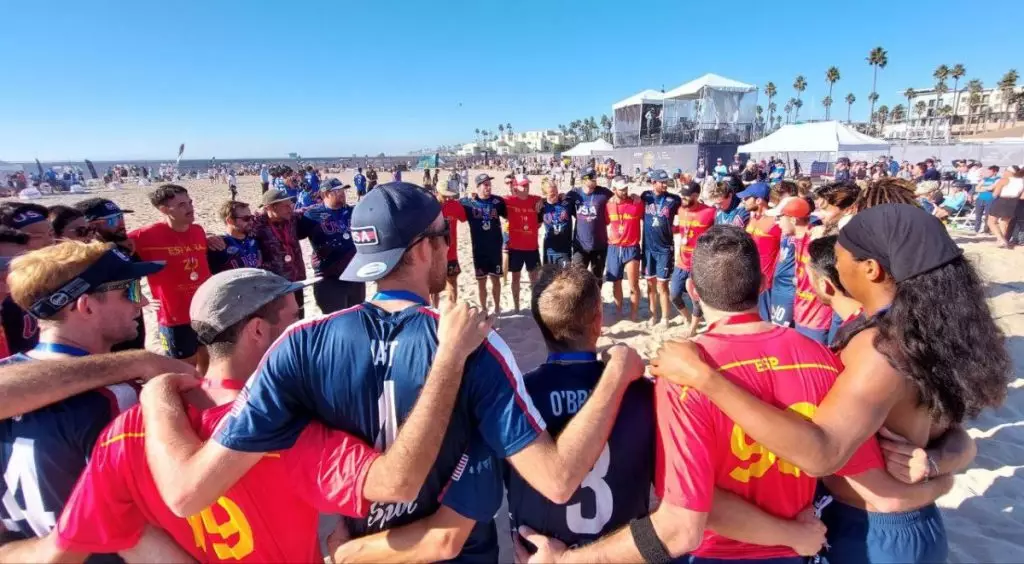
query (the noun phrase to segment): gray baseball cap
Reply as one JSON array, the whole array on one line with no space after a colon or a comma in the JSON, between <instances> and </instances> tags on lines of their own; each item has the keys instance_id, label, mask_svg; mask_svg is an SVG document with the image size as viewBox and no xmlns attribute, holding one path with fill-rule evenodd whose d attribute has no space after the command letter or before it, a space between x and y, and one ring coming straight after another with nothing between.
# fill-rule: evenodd
<instances>
[{"instance_id":1,"label":"gray baseball cap","mask_svg":"<svg viewBox=\"0 0 1024 564\"><path fill-rule=\"evenodd\" d=\"M252 268L239 268L221 272L211 277L198 288L191 302L190 308L191 326L196 333L199 342L204 345L214 342L217 337L232 326L255 313L262 307L278 298L322 280L318 278L292 282L278 275L265 270Z\"/></svg>"}]
</instances>

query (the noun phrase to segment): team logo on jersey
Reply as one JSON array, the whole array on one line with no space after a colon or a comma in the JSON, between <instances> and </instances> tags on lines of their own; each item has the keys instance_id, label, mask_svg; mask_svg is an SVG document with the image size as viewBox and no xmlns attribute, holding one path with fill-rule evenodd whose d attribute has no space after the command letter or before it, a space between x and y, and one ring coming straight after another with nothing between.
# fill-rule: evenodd
<instances>
[{"instance_id":1,"label":"team logo on jersey","mask_svg":"<svg viewBox=\"0 0 1024 564\"><path fill-rule=\"evenodd\" d=\"M368 226L366 227L357 227L351 229L351 234L354 244L358 246L373 245L377 245L380 243L378 233L374 226Z\"/></svg>"}]
</instances>

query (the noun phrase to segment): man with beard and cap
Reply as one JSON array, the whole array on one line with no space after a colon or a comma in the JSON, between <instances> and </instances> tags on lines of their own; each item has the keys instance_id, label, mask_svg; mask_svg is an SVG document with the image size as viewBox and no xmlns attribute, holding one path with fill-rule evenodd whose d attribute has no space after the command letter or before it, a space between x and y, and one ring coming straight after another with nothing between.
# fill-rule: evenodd
<instances>
[{"instance_id":1,"label":"man with beard and cap","mask_svg":"<svg viewBox=\"0 0 1024 564\"><path fill-rule=\"evenodd\" d=\"M668 192L668 183L671 179L665 170L657 169L648 174L653 189L643 192L641 196L645 211L643 218L643 244L644 276L647 281L647 286L650 314L650 322L653 326L657 321L657 305L661 306L661 326L667 328L670 315L670 291L669 284L674 265L673 223L682 203L680 197Z\"/></svg>"},{"instance_id":2,"label":"man with beard and cap","mask_svg":"<svg viewBox=\"0 0 1024 564\"><path fill-rule=\"evenodd\" d=\"M944 492L914 489L920 485L950 483L949 475L963 470L971 461L977 449L961 427L964 420L1003 403L1013 374L1004 336L989 312L981 279L941 222L913 204L886 204L860 212L840 231L835 249L837 274L848 295L864 307L864 319L845 328L834 347L841 351L841 371L824 400L807 418L794 417L737 386L705 362L705 357L693 343L673 342L664 345L652 367L653 375L693 389L715 404L764 449L813 475L823 476L822 489L836 499L821 513L828 530L829 562L939 562L947 560L948 548L942 517L933 500ZM863 444L881 431L890 473L908 485L886 493L887 503L872 498L872 493L831 475Z\"/></svg>"},{"instance_id":3,"label":"man with beard and cap","mask_svg":"<svg viewBox=\"0 0 1024 564\"><path fill-rule=\"evenodd\" d=\"M312 264L315 276L324 278L313 289L314 298L322 313L326 314L357 305L365 299L365 284L340 280L339 277L355 254L350 231L350 221L353 207L346 202L346 191L351 187L337 179L331 179L320 186L323 202L304 210L299 218L297 230L299 239L308 238L312 247Z\"/></svg>"},{"instance_id":4,"label":"man with beard and cap","mask_svg":"<svg viewBox=\"0 0 1024 564\"><path fill-rule=\"evenodd\" d=\"M449 371L464 366L465 375L450 423L432 426L444 437L434 466L424 483L407 483L408 504L374 504L367 519L347 521L356 538L384 531L436 514L448 522L466 518L479 522L441 558L497 558L497 540L493 520L502 492L499 458L505 458L538 493L564 504L591 470L603 449L627 387L644 372L637 353L622 345L611 348L606 370L617 377L601 377L584 406L554 441L526 390L516 361L500 336L493 331L468 359L453 359L438 350L438 314L426 307L430 293L444 289L449 231L437 200L412 183L392 183L378 186L354 208L351 232L357 250L342 279L377 283L378 293L361 306L292 326L269 350L246 392L211 440L202 445L173 431L186 419L177 397L144 396L147 456L161 495L178 515L191 515L212 502L268 453L290 447L313 417L385 450L390 447L422 390L427 373L451 362ZM166 420L171 413L180 424Z\"/></svg>"},{"instance_id":5,"label":"man with beard and cap","mask_svg":"<svg viewBox=\"0 0 1024 564\"><path fill-rule=\"evenodd\" d=\"M566 200L574 208L576 220L573 244L573 263L589 268L599 280L603 280L608 249L608 219L606 207L613 194L608 188L598 185L596 181L597 174L593 167L588 166L582 170L583 187L572 189L566 196Z\"/></svg>"},{"instance_id":6,"label":"man with beard and cap","mask_svg":"<svg viewBox=\"0 0 1024 564\"><path fill-rule=\"evenodd\" d=\"M699 303L691 298L686 288L686 283L692 273L692 254L698 238L714 224L715 208L700 202L700 185L694 182L680 186L680 196L681 204L675 219L675 243L678 253L669 287L670 298L673 304L689 323L689 334L694 335L702 317Z\"/></svg>"},{"instance_id":7,"label":"man with beard and cap","mask_svg":"<svg viewBox=\"0 0 1024 564\"><path fill-rule=\"evenodd\" d=\"M102 198L90 198L76 203L74 207L83 213L88 224L92 229L99 240L116 245L135 262L141 260L134 251L134 244L129 240L126 228L124 215L135 212L129 209L122 209L111 200ZM144 316L140 314L137 319L138 335L133 339L112 346L112 352L144 349L146 341Z\"/></svg>"}]
</instances>

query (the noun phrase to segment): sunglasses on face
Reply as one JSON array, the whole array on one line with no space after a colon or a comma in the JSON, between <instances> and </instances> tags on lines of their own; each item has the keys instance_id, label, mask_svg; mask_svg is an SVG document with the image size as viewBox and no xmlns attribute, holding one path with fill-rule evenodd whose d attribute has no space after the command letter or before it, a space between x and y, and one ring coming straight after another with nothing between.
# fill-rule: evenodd
<instances>
[{"instance_id":1,"label":"sunglasses on face","mask_svg":"<svg viewBox=\"0 0 1024 564\"><path fill-rule=\"evenodd\" d=\"M107 228L112 229L116 228L123 223L124 219L123 214L119 213L114 215L98 218L94 221L99 222L104 222Z\"/></svg>"},{"instance_id":2,"label":"sunglasses on face","mask_svg":"<svg viewBox=\"0 0 1024 564\"><path fill-rule=\"evenodd\" d=\"M120 281L103 284L96 287L94 291L96 293L122 290L129 301L137 305L142 303L143 299L141 280L137 279L134 280Z\"/></svg>"},{"instance_id":3,"label":"sunglasses on face","mask_svg":"<svg viewBox=\"0 0 1024 564\"><path fill-rule=\"evenodd\" d=\"M233 216L233 219L236 221L246 222L250 222L254 219L252 215L245 215L243 216Z\"/></svg>"},{"instance_id":4,"label":"sunglasses on face","mask_svg":"<svg viewBox=\"0 0 1024 564\"><path fill-rule=\"evenodd\" d=\"M448 220L445 219L442 227L440 230L433 232L428 231L421 234L413 244L413 245L422 240L437 238L443 238L446 245L450 245L450 228Z\"/></svg>"}]
</instances>

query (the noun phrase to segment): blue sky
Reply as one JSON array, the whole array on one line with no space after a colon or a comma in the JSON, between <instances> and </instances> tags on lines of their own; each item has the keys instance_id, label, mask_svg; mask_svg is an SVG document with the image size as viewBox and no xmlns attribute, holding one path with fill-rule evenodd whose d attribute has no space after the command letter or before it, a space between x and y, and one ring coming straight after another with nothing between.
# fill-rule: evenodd
<instances>
[{"instance_id":1,"label":"blue sky","mask_svg":"<svg viewBox=\"0 0 1024 564\"><path fill-rule=\"evenodd\" d=\"M928 87L936 65L964 63L970 77L992 86L1009 67L1024 71L1020 36L1000 17L1020 12L1017 0L988 0L982 14L961 1L743 2L552 0L402 2L393 0L316 2L5 0L0 8L4 85L0 90L0 160L173 158L181 141L187 145L185 158L282 157L293 151L309 157L394 152L472 140L474 128L494 129L507 121L518 131L550 127L579 118L611 113L611 104L644 88L669 89L709 71L760 86L773 80L780 91L780 108L791 95L794 76L803 74L809 83L801 116L822 117L826 68L838 65L843 78L835 85L833 115L846 118L845 94L855 93L854 119L867 117L872 71L864 60L870 48L881 45L889 52L889 66L878 74L879 102L894 106L907 86ZM934 15L921 16L922 5Z\"/></svg>"}]
</instances>

